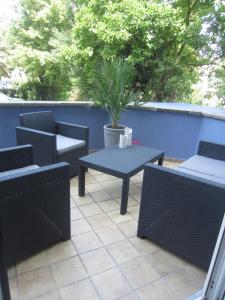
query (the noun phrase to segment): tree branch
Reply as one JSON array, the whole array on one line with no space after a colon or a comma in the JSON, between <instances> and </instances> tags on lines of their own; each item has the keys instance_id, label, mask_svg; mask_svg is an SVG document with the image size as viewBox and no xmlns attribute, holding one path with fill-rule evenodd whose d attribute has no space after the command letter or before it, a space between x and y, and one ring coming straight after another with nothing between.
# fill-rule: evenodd
<instances>
[{"instance_id":1,"label":"tree branch","mask_svg":"<svg viewBox=\"0 0 225 300\"><path fill-rule=\"evenodd\" d=\"M192 14L194 8L199 1L200 0L194 0L190 5L190 0L187 0L187 11L186 15L185 20L186 27L189 27L190 23L190 18ZM177 56L179 57L183 51L186 45L186 42L184 42L181 46L179 50L178 51Z\"/></svg>"}]
</instances>

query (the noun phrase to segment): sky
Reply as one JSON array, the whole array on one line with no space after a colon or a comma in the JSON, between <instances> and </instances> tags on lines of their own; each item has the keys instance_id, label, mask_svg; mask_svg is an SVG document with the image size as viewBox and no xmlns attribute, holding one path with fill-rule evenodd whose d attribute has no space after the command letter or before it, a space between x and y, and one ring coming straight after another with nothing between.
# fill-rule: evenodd
<instances>
[{"instance_id":1,"label":"sky","mask_svg":"<svg viewBox=\"0 0 225 300\"><path fill-rule=\"evenodd\" d=\"M14 10L13 6L15 3L15 1L13 0L0 0L0 20L1 26L7 26L7 24L9 24L12 19L16 17L16 12Z\"/></svg>"}]
</instances>

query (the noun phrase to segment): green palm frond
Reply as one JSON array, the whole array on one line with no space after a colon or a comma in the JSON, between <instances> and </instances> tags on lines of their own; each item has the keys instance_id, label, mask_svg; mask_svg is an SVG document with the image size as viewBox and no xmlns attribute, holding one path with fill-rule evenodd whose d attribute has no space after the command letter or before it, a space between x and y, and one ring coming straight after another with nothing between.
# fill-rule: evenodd
<instances>
[{"instance_id":1,"label":"green palm frond","mask_svg":"<svg viewBox=\"0 0 225 300\"><path fill-rule=\"evenodd\" d=\"M121 111L124 110L129 103L138 103L138 98L137 94L133 92L132 87L135 78L134 71L131 65L125 61L121 59L99 62L96 67L93 76L93 87L91 93L92 99L95 104L99 105L108 111L110 115L113 127L117 127L119 120Z\"/></svg>"}]
</instances>

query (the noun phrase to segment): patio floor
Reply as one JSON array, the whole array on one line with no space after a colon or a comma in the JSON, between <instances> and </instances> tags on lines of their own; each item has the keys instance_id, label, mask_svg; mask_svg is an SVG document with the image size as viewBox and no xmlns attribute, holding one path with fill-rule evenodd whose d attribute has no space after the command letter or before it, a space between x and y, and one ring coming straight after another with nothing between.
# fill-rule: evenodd
<instances>
[{"instance_id":1,"label":"patio floor","mask_svg":"<svg viewBox=\"0 0 225 300\"><path fill-rule=\"evenodd\" d=\"M86 174L86 197L78 197L77 186L77 178L71 179L71 219L72 239L57 245L17 265L9 270L11 299L23 300L32 299L47 300L89 300L101 299L108 300L112 299L131 300L141 299L152 300L169 300L184 299L202 287L206 273L164 250L147 240L142 240L136 237L137 223L141 190L142 172L131 178L128 213L122 217L119 213L121 189L121 180L111 176L91 170ZM165 162L166 166L173 167L174 163Z\"/></svg>"}]
</instances>

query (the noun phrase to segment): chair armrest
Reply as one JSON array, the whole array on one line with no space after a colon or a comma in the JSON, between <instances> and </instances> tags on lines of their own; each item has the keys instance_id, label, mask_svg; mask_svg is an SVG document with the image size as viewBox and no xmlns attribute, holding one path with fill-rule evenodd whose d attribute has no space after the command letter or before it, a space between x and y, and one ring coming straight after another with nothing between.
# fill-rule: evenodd
<instances>
[{"instance_id":1,"label":"chair armrest","mask_svg":"<svg viewBox=\"0 0 225 300\"><path fill-rule=\"evenodd\" d=\"M3 237L5 246L6 260L6 267L10 266L21 260L37 253L59 241L65 240L70 238L70 192L69 165L66 163L57 163L49 166L41 167L37 169L26 171L22 174L14 174L0 178L0 219L2 226Z\"/></svg>"},{"instance_id":2,"label":"chair armrest","mask_svg":"<svg viewBox=\"0 0 225 300\"><path fill-rule=\"evenodd\" d=\"M225 145L221 144L204 141L200 141L199 143L198 150L198 155L200 155L215 159L225 161Z\"/></svg>"},{"instance_id":3,"label":"chair armrest","mask_svg":"<svg viewBox=\"0 0 225 300\"><path fill-rule=\"evenodd\" d=\"M9 300L11 299L10 295L9 286L8 276L4 260L4 252L3 237L1 227L1 222L0 225L0 296L4 297L0 299L5 300Z\"/></svg>"},{"instance_id":4,"label":"chair armrest","mask_svg":"<svg viewBox=\"0 0 225 300\"><path fill-rule=\"evenodd\" d=\"M23 127L17 127L16 129L17 143L18 145L31 144L33 147L34 162L39 165L41 166L57 162L56 141L56 135L54 134Z\"/></svg>"},{"instance_id":5,"label":"chair armrest","mask_svg":"<svg viewBox=\"0 0 225 300\"><path fill-rule=\"evenodd\" d=\"M138 237L147 237L172 251L204 269L208 268L215 245L225 210L225 185L182 173L181 171L165 168L151 164L146 164L144 171L144 175L138 227Z\"/></svg>"},{"instance_id":6,"label":"chair armrest","mask_svg":"<svg viewBox=\"0 0 225 300\"><path fill-rule=\"evenodd\" d=\"M12 169L21 168L33 164L33 150L31 145L26 145L22 146L12 147L8 148L0 149L0 172L2 172L7 171Z\"/></svg>"},{"instance_id":7,"label":"chair armrest","mask_svg":"<svg viewBox=\"0 0 225 300\"><path fill-rule=\"evenodd\" d=\"M84 140L86 143L87 149L89 146L89 129L87 126L83 126L69 123L63 122L56 122L56 127L57 133L65 136L77 139Z\"/></svg>"}]
</instances>

